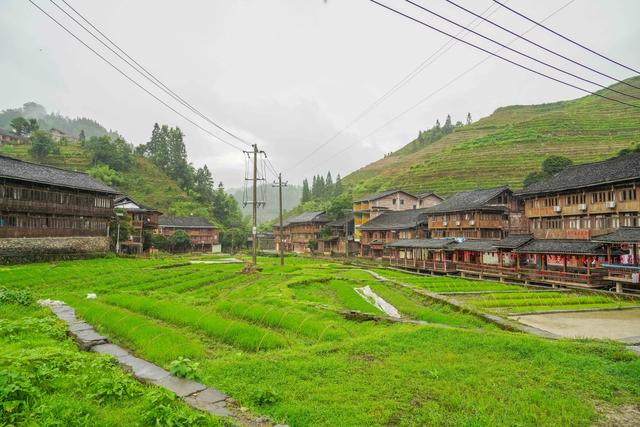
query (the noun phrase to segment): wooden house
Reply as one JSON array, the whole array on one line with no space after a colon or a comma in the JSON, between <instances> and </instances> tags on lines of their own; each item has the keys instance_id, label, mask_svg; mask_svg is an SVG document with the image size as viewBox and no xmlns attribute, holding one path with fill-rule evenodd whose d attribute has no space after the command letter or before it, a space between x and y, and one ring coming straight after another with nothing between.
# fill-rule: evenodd
<instances>
[{"instance_id":1,"label":"wooden house","mask_svg":"<svg viewBox=\"0 0 640 427\"><path fill-rule=\"evenodd\" d=\"M109 226L113 213L113 198L117 191L86 174L23 161L0 155L0 254L8 255L32 252L42 254L62 254L107 252L109 248Z\"/></svg>"},{"instance_id":2,"label":"wooden house","mask_svg":"<svg viewBox=\"0 0 640 427\"><path fill-rule=\"evenodd\" d=\"M621 227L640 227L640 200L638 187L640 183L640 152L595 163L572 166L543 181L532 184L515 194L524 201L524 211L529 223L529 228L536 238L561 239L587 239L612 232Z\"/></svg>"},{"instance_id":3,"label":"wooden house","mask_svg":"<svg viewBox=\"0 0 640 427\"><path fill-rule=\"evenodd\" d=\"M390 190L370 195L353 201L353 210L355 217L354 222L355 226L354 237L355 241L360 241L360 227L384 212L416 209L418 204L418 199L413 195L402 190Z\"/></svg>"},{"instance_id":4,"label":"wooden house","mask_svg":"<svg viewBox=\"0 0 640 427\"><path fill-rule=\"evenodd\" d=\"M383 257L385 253L385 246L400 239L423 239L430 236L427 227L427 216L426 209L413 209L402 211L391 211L382 213L361 226L360 251L360 255L366 257Z\"/></svg>"},{"instance_id":5,"label":"wooden house","mask_svg":"<svg viewBox=\"0 0 640 427\"><path fill-rule=\"evenodd\" d=\"M64 139L69 140L73 140L73 141L77 140L77 137L68 134L60 130L55 128L51 128L48 133L52 140L59 142Z\"/></svg>"},{"instance_id":6,"label":"wooden house","mask_svg":"<svg viewBox=\"0 0 640 427\"><path fill-rule=\"evenodd\" d=\"M127 213L127 218L131 227L131 232L128 239L119 242L124 252L131 253L142 253L144 244L144 231L154 232L158 227L159 223L159 219L162 214L159 210L140 204L128 196L120 195L114 199L114 208L123 210Z\"/></svg>"},{"instance_id":7,"label":"wooden house","mask_svg":"<svg viewBox=\"0 0 640 427\"><path fill-rule=\"evenodd\" d=\"M23 137L12 132L8 130L0 128L0 144L17 144L26 142L27 138Z\"/></svg>"},{"instance_id":8,"label":"wooden house","mask_svg":"<svg viewBox=\"0 0 640 427\"><path fill-rule=\"evenodd\" d=\"M159 218L157 233L162 235L167 238L171 237L177 230L182 230L190 237L192 245L192 249L204 252L210 252L217 253L221 252L221 247L218 227L212 224L207 218L194 216L182 217L177 217L162 215Z\"/></svg>"},{"instance_id":9,"label":"wooden house","mask_svg":"<svg viewBox=\"0 0 640 427\"><path fill-rule=\"evenodd\" d=\"M493 239L497 240L507 236L510 232L527 232L527 225L520 204L511 191L505 187L476 190L457 193L436 206L426 209L428 217L428 227L431 233L431 237L438 238Z\"/></svg>"},{"instance_id":10,"label":"wooden house","mask_svg":"<svg viewBox=\"0 0 640 427\"><path fill-rule=\"evenodd\" d=\"M455 240L451 239L400 239L385 246L390 250L389 264L392 266L406 268L418 271L427 271L433 273L443 273L448 274L456 272L456 266L453 257L454 252Z\"/></svg>"},{"instance_id":11,"label":"wooden house","mask_svg":"<svg viewBox=\"0 0 640 427\"><path fill-rule=\"evenodd\" d=\"M426 208L434 206L442 202L444 199L435 193L433 192L424 192L416 195L417 201L417 207L418 209L422 208Z\"/></svg>"},{"instance_id":12,"label":"wooden house","mask_svg":"<svg viewBox=\"0 0 640 427\"><path fill-rule=\"evenodd\" d=\"M331 222L325 226L320 238L318 251L327 255L345 255L348 244L349 255L359 253L359 244L353 240L354 226L354 214L352 212L342 218Z\"/></svg>"},{"instance_id":13,"label":"wooden house","mask_svg":"<svg viewBox=\"0 0 640 427\"><path fill-rule=\"evenodd\" d=\"M274 228L274 234L276 238L276 250L280 249L281 237L284 251L303 253L310 251L309 242L317 242L320 240L323 227L330 222L323 210L318 212L306 212L297 216L290 218L283 222L283 226L281 230L278 223Z\"/></svg>"},{"instance_id":14,"label":"wooden house","mask_svg":"<svg viewBox=\"0 0 640 427\"><path fill-rule=\"evenodd\" d=\"M604 279L619 292L625 290L640 291L640 263L638 250L640 245L640 227L623 227L611 233L593 238L593 240L604 244L606 248L606 263L602 266L608 271Z\"/></svg>"}]
</instances>

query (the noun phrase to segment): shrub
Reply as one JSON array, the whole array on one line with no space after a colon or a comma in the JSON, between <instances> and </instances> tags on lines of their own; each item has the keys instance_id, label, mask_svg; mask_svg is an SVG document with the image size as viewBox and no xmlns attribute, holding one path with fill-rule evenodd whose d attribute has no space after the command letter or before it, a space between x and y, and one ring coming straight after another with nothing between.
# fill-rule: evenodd
<instances>
[{"instance_id":1,"label":"shrub","mask_svg":"<svg viewBox=\"0 0 640 427\"><path fill-rule=\"evenodd\" d=\"M161 426L184 427L210 425L211 419L200 413L186 411L177 400L174 394L162 389L157 389L148 394L145 399L145 408L142 417L143 425L148 426Z\"/></svg>"},{"instance_id":2,"label":"shrub","mask_svg":"<svg viewBox=\"0 0 640 427\"><path fill-rule=\"evenodd\" d=\"M16 289L18 290L8 289L0 287L0 304L14 304L26 306L29 306L33 304L35 300L34 298L28 290Z\"/></svg>"},{"instance_id":3,"label":"shrub","mask_svg":"<svg viewBox=\"0 0 640 427\"><path fill-rule=\"evenodd\" d=\"M256 405L261 406L267 406L272 405L278 402L279 398L278 393L270 389L256 389L253 394L252 400Z\"/></svg>"},{"instance_id":4,"label":"shrub","mask_svg":"<svg viewBox=\"0 0 640 427\"><path fill-rule=\"evenodd\" d=\"M176 376L187 379L194 380L198 379L197 369L200 363L194 362L190 359L181 356L176 360L172 361L170 364L170 373Z\"/></svg>"},{"instance_id":5,"label":"shrub","mask_svg":"<svg viewBox=\"0 0 640 427\"><path fill-rule=\"evenodd\" d=\"M35 401L39 393L38 389L34 386L30 378L25 373L13 371L0 370L0 425L12 425L23 418Z\"/></svg>"}]
</instances>

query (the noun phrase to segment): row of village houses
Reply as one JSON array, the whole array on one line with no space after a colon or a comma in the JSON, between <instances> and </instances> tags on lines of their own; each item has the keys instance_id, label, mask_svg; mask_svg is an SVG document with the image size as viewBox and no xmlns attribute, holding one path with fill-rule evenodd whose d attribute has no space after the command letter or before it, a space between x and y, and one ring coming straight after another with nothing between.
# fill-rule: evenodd
<instances>
[{"instance_id":1,"label":"row of village houses","mask_svg":"<svg viewBox=\"0 0 640 427\"><path fill-rule=\"evenodd\" d=\"M193 249L210 252L220 252L219 229L207 219L200 217L175 217L164 215L158 210L141 204L86 174L28 162L0 155L0 259L30 254L70 254L84 252L99 253L108 251L110 246L109 228L114 216L114 209L118 208L130 225L131 233L119 242L121 252L138 253L142 252L145 231L170 237L178 230L183 230L190 236Z\"/></svg>"},{"instance_id":2,"label":"row of village houses","mask_svg":"<svg viewBox=\"0 0 640 427\"><path fill-rule=\"evenodd\" d=\"M569 167L556 175L515 192L506 187L460 192L445 200L434 193L414 195L402 190L393 190L371 195L354 201L351 215L331 223L324 212L308 212L288 220L280 227L274 227L276 245L282 244L285 251L304 252L309 250L309 242L317 242L318 252L345 254L381 258L392 265L414 270L558 285L593 287L639 288L638 246L640 239L640 153L599 162Z\"/></svg>"}]
</instances>

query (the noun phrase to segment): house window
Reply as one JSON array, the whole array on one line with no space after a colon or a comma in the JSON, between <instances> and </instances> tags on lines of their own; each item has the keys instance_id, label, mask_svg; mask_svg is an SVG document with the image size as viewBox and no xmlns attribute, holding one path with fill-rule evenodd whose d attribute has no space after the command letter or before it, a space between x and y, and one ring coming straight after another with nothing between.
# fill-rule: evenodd
<instances>
[{"instance_id":1,"label":"house window","mask_svg":"<svg viewBox=\"0 0 640 427\"><path fill-rule=\"evenodd\" d=\"M393 199L392 202L393 205L396 205L397 200L395 199Z\"/></svg>"},{"instance_id":2,"label":"house window","mask_svg":"<svg viewBox=\"0 0 640 427\"><path fill-rule=\"evenodd\" d=\"M405 200L404 199L400 199L400 205L404 205Z\"/></svg>"}]
</instances>

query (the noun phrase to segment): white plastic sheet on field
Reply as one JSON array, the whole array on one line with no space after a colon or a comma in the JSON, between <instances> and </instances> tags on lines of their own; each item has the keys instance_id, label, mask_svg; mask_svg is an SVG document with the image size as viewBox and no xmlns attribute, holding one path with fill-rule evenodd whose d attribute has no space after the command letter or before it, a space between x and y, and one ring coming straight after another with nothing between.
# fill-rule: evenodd
<instances>
[{"instance_id":1,"label":"white plastic sheet on field","mask_svg":"<svg viewBox=\"0 0 640 427\"><path fill-rule=\"evenodd\" d=\"M355 288L355 291L360 295L367 301L372 304L385 313L390 317L399 318L401 317L399 311L392 305L378 295L367 285L367 286L360 288Z\"/></svg>"}]
</instances>

